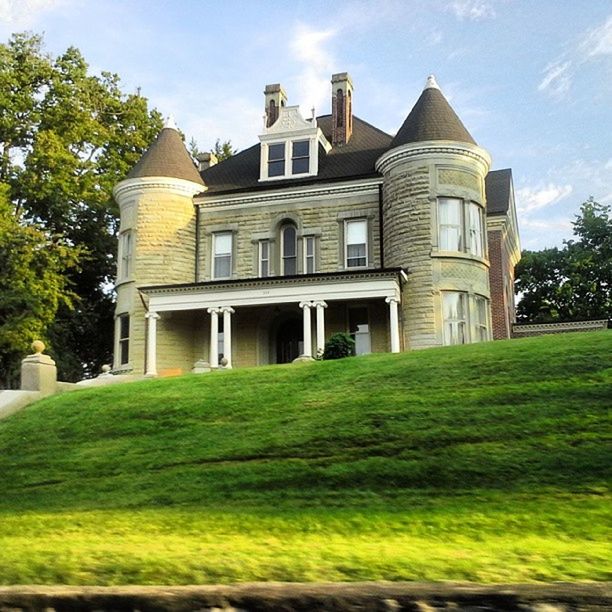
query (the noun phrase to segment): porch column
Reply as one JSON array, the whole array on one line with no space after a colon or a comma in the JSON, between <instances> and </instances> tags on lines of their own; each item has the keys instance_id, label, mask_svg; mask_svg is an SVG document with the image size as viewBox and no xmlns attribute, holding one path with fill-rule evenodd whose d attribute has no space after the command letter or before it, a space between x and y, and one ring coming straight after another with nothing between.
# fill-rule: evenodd
<instances>
[{"instance_id":1,"label":"porch column","mask_svg":"<svg viewBox=\"0 0 612 612\"><path fill-rule=\"evenodd\" d=\"M390 330L390 336L391 352L396 353L400 352L400 337L399 330L398 307L399 300L395 297L387 297L385 301L389 304Z\"/></svg>"},{"instance_id":2,"label":"porch column","mask_svg":"<svg viewBox=\"0 0 612 612\"><path fill-rule=\"evenodd\" d=\"M303 309L303 356L312 358L312 342L311 319L311 312L312 302L300 302L299 306Z\"/></svg>"},{"instance_id":3,"label":"porch column","mask_svg":"<svg viewBox=\"0 0 612 612\"><path fill-rule=\"evenodd\" d=\"M218 335L219 331L218 320L219 308L213 307L207 309L207 311L211 316L210 346L210 368L218 368L219 364L218 345Z\"/></svg>"},{"instance_id":4,"label":"porch column","mask_svg":"<svg viewBox=\"0 0 612 612\"><path fill-rule=\"evenodd\" d=\"M233 308L229 306L226 306L221 308L223 315L224 352L224 357L227 361L226 368L232 368L232 344L231 321L231 315L235 312Z\"/></svg>"},{"instance_id":5,"label":"porch column","mask_svg":"<svg viewBox=\"0 0 612 612\"><path fill-rule=\"evenodd\" d=\"M325 333L324 310L327 306L326 301L318 301L313 303L316 308L316 352L317 358L323 354L325 347Z\"/></svg>"},{"instance_id":6,"label":"porch column","mask_svg":"<svg viewBox=\"0 0 612 612\"><path fill-rule=\"evenodd\" d=\"M157 321L161 316L155 311L148 311L145 316L148 321L147 328L147 340L146 367L145 376L153 377L157 375L156 358L156 343Z\"/></svg>"}]
</instances>

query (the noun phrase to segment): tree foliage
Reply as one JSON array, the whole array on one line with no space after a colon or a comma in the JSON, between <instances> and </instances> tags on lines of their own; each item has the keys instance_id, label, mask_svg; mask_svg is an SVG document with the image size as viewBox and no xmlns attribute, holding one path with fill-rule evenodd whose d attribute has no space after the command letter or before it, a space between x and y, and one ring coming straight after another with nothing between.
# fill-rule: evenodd
<instances>
[{"instance_id":1,"label":"tree foliage","mask_svg":"<svg viewBox=\"0 0 612 612\"><path fill-rule=\"evenodd\" d=\"M111 194L113 186L125 176L161 128L160 114L147 108L147 100L139 95L121 93L119 76L106 72L97 77L88 73L88 65L78 50L72 47L55 59L44 54L42 37L16 33L6 45L0 45L0 181L9 186L10 212L18 222L37 225L48 236L59 236L65 248L73 247L72 253L78 257L79 266L65 266L62 273L75 296L74 309L67 309L65 301L57 300L57 318L40 331L54 346L61 377L71 380L78 379L85 373L94 372L109 359L112 348L113 301L110 289L115 273L116 237L118 226L118 211Z\"/></svg>"},{"instance_id":2,"label":"tree foliage","mask_svg":"<svg viewBox=\"0 0 612 612\"><path fill-rule=\"evenodd\" d=\"M516 291L521 297L517 310L518 320L525 322L550 322L610 318L612 311L612 219L610 206L602 205L591 198L583 204L573 224L575 238L564 242L563 249L553 248L540 251L524 251L516 270Z\"/></svg>"}]
</instances>

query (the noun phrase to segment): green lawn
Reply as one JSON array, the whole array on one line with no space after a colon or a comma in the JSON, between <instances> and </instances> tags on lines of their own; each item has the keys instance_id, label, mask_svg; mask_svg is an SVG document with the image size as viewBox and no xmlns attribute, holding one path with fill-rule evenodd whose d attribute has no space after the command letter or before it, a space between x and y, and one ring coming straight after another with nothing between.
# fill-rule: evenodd
<instances>
[{"instance_id":1,"label":"green lawn","mask_svg":"<svg viewBox=\"0 0 612 612\"><path fill-rule=\"evenodd\" d=\"M611 579L612 551L609 541L610 511L610 443L609 409L612 402L612 332L564 335L300 365L279 366L152 381L75 392L45 400L0 423L0 583L140 584L176 584L265 580L465 580L489 582Z\"/></svg>"}]
</instances>

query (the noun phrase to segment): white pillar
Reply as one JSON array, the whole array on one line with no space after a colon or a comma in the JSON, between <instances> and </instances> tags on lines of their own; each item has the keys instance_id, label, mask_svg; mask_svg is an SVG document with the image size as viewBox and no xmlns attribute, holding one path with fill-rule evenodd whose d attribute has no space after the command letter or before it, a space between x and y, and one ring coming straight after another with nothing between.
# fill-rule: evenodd
<instances>
[{"instance_id":1,"label":"white pillar","mask_svg":"<svg viewBox=\"0 0 612 612\"><path fill-rule=\"evenodd\" d=\"M390 330L390 336L391 352L396 353L400 352L400 337L399 330L398 307L399 300L395 297L387 297L385 301L389 304Z\"/></svg>"},{"instance_id":2,"label":"white pillar","mask_svg":"<svg viewBox=\"0 0 612 612\"><path fill-rule=\"evenodd\" d=\"M299 306L303 309L303 356L312 358L312 342L311 319L311 310L312 302L300 302Z\"/></svg>"},{"instance_id":3,"label":"white pillar","mask_svg":"<svg viewBox=\"0 0 612 612\"><path fill-rule=\"evenodd\" d=\"M157 320L161 317L158 313L150 310L145 316L148 321L147 348L146 361L146 369L145 376L157 376L156 357L157 350L156 345Z\"/></svg>"},{"instance_id":4,"label":"white pillar","mask_svg":"<svg viewBox=\"0 0 612 612\"><path fill-rule=\"evenodd\" d=\"M224 354L224 357L227 361L226 368L232 368L232 340L231 319L231 315L235 312L233 308L229 306L226 306L221 309L223 313Z\"/></svg>"},{"instance_id":5,"label":"white pillar","mask_svg":"<svg viewBox=\"0 0 612 612\"><path fill-rule=\"evenodd\" d=\"M313 302L316 309L316 352L317 358L323 354L325 347L325 333L324 310L327 306L326 302L322 301Z\"/></svg>"},{"instance_id":6,"label":"white pillar","mask_svg":"<svg viewBox=\"0 0 612 612\"><path fill-rule=\"evenodd\" d=\"M218 368L219 363L218 344L218 320L219 308L208 308L207 312L211 315L210 347L210 368Z\"/></svg>"}]
</instances>

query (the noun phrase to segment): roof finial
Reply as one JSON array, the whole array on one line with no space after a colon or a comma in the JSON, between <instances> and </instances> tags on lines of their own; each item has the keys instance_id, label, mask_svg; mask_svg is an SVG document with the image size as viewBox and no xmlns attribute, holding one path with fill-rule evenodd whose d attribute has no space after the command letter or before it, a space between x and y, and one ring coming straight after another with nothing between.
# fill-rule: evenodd
<instances>
[{"instance_id":1,"label":"roof finial","mask_svg":"<svg viewBox=\"0 0 612 612\"><path fill-rule=\"evenodd\" d=\"M174 119L174 117L171 113L166 119L163 127L165 128L174 129L174 130L178 131L178 129Z\"/></svg>"},{"instance_id":2,"label":"roof finial","mask_svg":"<svg viewBox=\"0 0 612 612\"><path fill-rule=\"evenodd\" d=\"M434 75L433 74L428 76L424 90L425 89L433 88L436 89L440 89L437 83Z\"/></svg>"}]
</instances>

